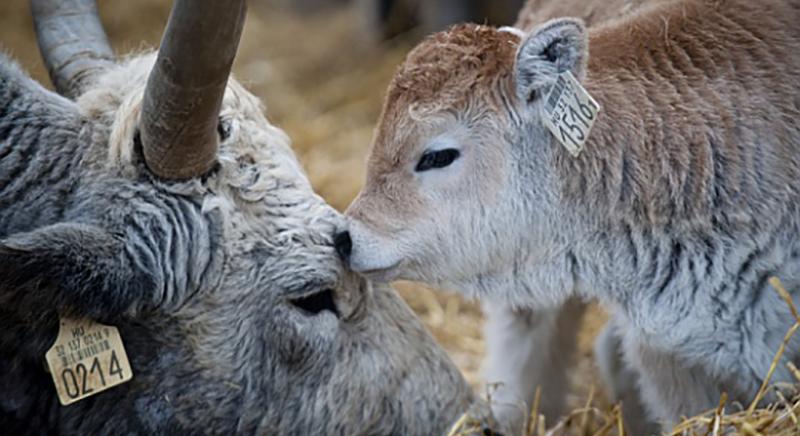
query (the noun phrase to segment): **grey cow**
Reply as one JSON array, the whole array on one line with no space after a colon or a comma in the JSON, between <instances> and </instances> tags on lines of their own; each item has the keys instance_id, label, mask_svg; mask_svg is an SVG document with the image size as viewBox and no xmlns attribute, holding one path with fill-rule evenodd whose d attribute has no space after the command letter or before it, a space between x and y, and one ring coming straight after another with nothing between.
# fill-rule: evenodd
<instances>
[{"instance_id":1,"label":"grey cow","mask_svg":"<svg viewBox=\"0 0 800 436\"><path fill-rule=\"evenodd\" d=\"M158 54L114 62L92 1L32 1L41 47L57 89L69 99L42 88L7 58L0 56L0 387L0 429L13 434L439 434L475 401L459 372L395 293L343 270L332 243L341 218L313 192L288 144L288 138L263 117L261 103L228 76L244 18L244 1L207 1L192 11L189 1L177 1ZM129 382L69 406L60 406L42 358L55 338L59 316L86 317L119 327L135 376Z\"/></svg>"}]
</instances>

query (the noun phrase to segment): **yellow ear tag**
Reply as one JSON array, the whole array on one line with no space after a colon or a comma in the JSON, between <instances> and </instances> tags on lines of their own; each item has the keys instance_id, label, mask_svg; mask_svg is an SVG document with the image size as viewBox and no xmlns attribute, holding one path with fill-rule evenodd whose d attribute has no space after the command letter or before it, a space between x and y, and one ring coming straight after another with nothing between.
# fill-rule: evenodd
<instances>
[{"instance_id":1,"label":"yellow ear tag","mask_svg":"<svg viewBox=\"0 0 800 436\"><path fill-rule=\"evenodd\" d=\"M553 134L569 152L573 157L577 157L582 150L601 108L574 76L571 72L568 71L559 75L546 100L544 109L545 113L544 119L547 126Z\"/></svg>"},{"instance_id":2,"label":"yellow ear tag","mask_svg":"<svg viewBox=\"0 0 800 436\"><path fill-rule=\"evenodd\" d=\"M117 328L97 323L90 320L75 320L61 317L58 336L52 347L46 352L45 357L56 388L60 403L65 406L128 381L132 378L133 374Z\"/></svg>"}]
</instances>

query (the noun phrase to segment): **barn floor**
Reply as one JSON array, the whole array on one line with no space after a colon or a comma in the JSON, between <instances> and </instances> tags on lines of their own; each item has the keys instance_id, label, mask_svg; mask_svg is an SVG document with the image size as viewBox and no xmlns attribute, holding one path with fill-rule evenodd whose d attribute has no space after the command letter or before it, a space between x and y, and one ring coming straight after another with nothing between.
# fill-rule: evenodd
<instances>
[{"instance_id":1,"label":"barn floor","mask_svg":"<svg viewBox=\"0 0 800 436\"><path fill-rule=\"evenodd\" d=\"M266 1L253 1L235 67L236 76L266 103L268 118L287 132L317 191L340 211L345 209L362 185L366 152L381 105L383 93L396 67L413 44L411 36L376 45L363 34L355 10L343 7L317 14L293 14L268 6ZM476 387L480 386L480 364L485 347L481 332L482 317L478 306L455 295L438 292L408 283L398 283L396 287L448 352L470 382ZM101 2L101 8L108 33L118 53L127 53L156 46L165 23L170 2L165 0L142 0L134 2ZM32 74L44 83L48 81L38 56L26 1L0 2L0 44ZM572 406L583 404L592 384L598 380L591 353L592 339L606 318L595 308L585 321L579 344L580 355L573 377Z\"/></svg>"}]
</instances>

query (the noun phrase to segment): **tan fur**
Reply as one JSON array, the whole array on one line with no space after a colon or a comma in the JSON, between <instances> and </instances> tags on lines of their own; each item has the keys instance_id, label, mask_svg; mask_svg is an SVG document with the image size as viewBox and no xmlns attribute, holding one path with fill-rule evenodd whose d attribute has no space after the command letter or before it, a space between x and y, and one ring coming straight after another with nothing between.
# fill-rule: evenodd
<instances>
[{"instance_id":1,"label":"tan fur","mask_svg":"<svg viewBox=\"0 0 800 436\"><path fill-rule=\"evenodd\" d=\"M800 60L797 44L800 39L800 28L797 23L800 6L797 2L727 2L687 1L664 5L591 33L589 66L585 87L604 108L586 146L587 152L576 160L562 152L557 161L557 170L564 181L565 197L576 204L604 205L628 218L655 224L677 218L688 221L709 217L712 207L737 207L736 201L759 193L749 191L745 180L761 171L797 178L797 138L792 136L800 113L797 106ZM745 145L754 143L759 133L781 137L780 147L767 153L770 160L753 167L754 151ZM712 205L713 193L708 191L716 175L714 165L723 165L729 192L721 197L722 205ZM723 35L736 42L720 48L715 35ZM623 169L630 166L631 180L623 179ZM773 9L772 14L754 13L761 8ZM775 122L784 127L775 131Z\"/></svg>"},{"instance_id":2,"label":"tan fur","mask_svg":"<svg viewBox=\"0 0 800 436\"><path fill-rule=\"evenodd\" d=\"M402 198L403 209L392 208L399 222L411 216L418 207L423 207L420 199L415 197L413 190L407 189L411 183L405 168L419 157L414 150L425 135L429 124L434 124L433 119L443 114L456 115L467 111L477 101L481 102L481 110L500 111L506 94L512 92L513 61L519 40L518 36L509 32L499 32L493 28L471 24L459 24L447 31L434 34L411 51L390 84L369 157L364 196L376 191L375 201L354 203L349 212L352 216L368 221L372 211L382 209L380 197ZM381 223L373 223L380 232ZM503 126L488 126L498 128L498 135Z\"/></svg>"},{"instance_id":3,"label":"tan fur","mask_svg":"<svg viewBox=\"0 0 800 436\"><path fill-rule=\"evenodd\" d=\"M392 177L403 171L394 171L408 164L407 158L417 156L409 151L424 132L416 132L417 121L424 120L425 115L443 111L458 113L477 100L494 112L502 111L502 95L513 94L513 63L520 37L510 32L498 32L495 28L470 24L458 24L446 31L433 34L411 51L397 71L389 87L373 142L368 164L366 189L380 188L380 193L393 198L401 197L404 207L394 212L401 221L413 214L416 206L421 206L419 199L402 187L410 182L405 177ZM666 0L610 0L612 4L574 0L529 0L520 12L515 27L525 31L549 19L560 16L575 15L582 17L589 25L602 22L628 14L645 4L659 3ZM351 207L349 213L359 219L370 220L370 211L381 208L381 201L372 201L367 204L355 202L359 207ZM376 230L381 231L379 223L375 223Z\"/></svg>"},{"instance_id":4,"label":"tan fur","mask_svg":"<svg viewBox=\"0 0 800 436\"><path fill-rule=\"evenodd\" d=\"M734 124L758 131L758 121L773 116L794 124L798 110L795 90L800 88L800 60L791 44L800 37L800 26L791 20L797 15L796 5L774 2L765 3L696 1L667 2L593 30L590 34L590 58L585 86L603 108L582 157L573 160L565 151L558 160L558 171L566 182L564 194L573 201L612 206L654 223L678 215L689 217L709 211L709 194L704 190L712 176L712 158L708 142L713 132L732 132ZM515 100L512 71L518 36L488 27L464 23L430 37L411 51L390 86L369 157L366 186L361 196L374 192L402 200L405 209L396 211L400 218L412 216L420 203L399 170L419 157L409 151L423 135L413 113L462 113L466 107L480 106L481 111L495 114L497 127L510 122L502 109L501 99ZM368 221L381 230L370 211L384 210L378 195L367 201L356 201L350 210L351 216ZM745 150L716 150L733 165L748 158ZM732 47L718 47L714 36L718 33L732 34L739 43ZM792 154L788 137L785 149L776 151L775 167L787 165L779 156ZM762 22L766 15L749 13L763 7L786 9L769 15L769 22ZM622 180L622 165L632 165L633 180ZM743 169L730 168L728 176L734 184ZM733 147L734 141L720 141ZM759 62L749 62L755 54ZM631 189L620 193L623 185Z\"/></svg>"},{"instance_id":5,"label":"tan fur","mask_svg":"<svg viewBox=\"0 0 800 436\"><path fill-rule=\"evenodd\" d=\"M588 27L592 27L597 24L606 22L634 12L644 5L667 1L665 0L610 0L598 1L576 0L528 0L518 16L516 27L528 32L540 24L551 19L567 16L574 16L583 19Z\"/></svg>"}]
</instances>

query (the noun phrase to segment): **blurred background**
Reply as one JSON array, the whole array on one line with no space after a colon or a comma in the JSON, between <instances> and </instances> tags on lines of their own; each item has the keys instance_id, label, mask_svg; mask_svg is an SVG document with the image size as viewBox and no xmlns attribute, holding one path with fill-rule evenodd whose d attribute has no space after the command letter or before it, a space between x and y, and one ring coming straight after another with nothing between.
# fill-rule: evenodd
<instances>
[{"instance_id":1,"label":"blurred background","mask_svg":"<svg viewBox=\"0 0 800 436\"><path fill-rule=\"evenodd\" d=\"M269 121L286 131L316 190L337 209L343 211L358 192L364 179L365 157L388 83L404 56L419 39L454 22L469 21L502 25L514 23L524 0L250 0L248 17L233 72L244 85L265 102ZM485 348L481 331L483 322L479 306L454 295L400 282L396 287L475 387L481 386L480 365ZM99 5L106 31L118 55L132 54L157 47L171 4L170 0L100 1ZM35 78L48 87L50 83L38 53L27 0L0 1L0 47L14 58ZM606 318L599 310L595 309L584 321L576 370L572 372L573 384L572 405L582 403L593 384L598 382L591 351L593 338Z\"/></svg>"}]
</instances>

